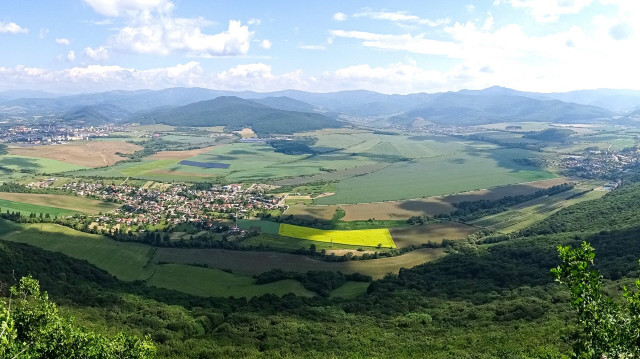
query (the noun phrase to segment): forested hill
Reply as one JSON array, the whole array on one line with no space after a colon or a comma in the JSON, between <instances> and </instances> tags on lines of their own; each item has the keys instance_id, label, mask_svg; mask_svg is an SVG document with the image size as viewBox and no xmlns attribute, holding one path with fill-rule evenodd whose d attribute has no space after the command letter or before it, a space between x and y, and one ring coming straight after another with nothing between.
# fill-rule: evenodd
<instances>
[{"instance_id":1,"label":"forested hill","mask_svg":"<svg viewBox=\"0 0 640 359\"><path fill-rule=\"evenodd\" d=\"M159 123L178 126L224 126L232 130L238 130L247 127L252 128L257 133L262 135L269 134L289 134L325 128L332 128L343 127L341 122L318 113L279 110L275 108L252 101L232 96L224 96L210 100L198 102L183 106L166 109L153 110L142 114L133 120L148 123Z\"/></svg>"}]
</instances>

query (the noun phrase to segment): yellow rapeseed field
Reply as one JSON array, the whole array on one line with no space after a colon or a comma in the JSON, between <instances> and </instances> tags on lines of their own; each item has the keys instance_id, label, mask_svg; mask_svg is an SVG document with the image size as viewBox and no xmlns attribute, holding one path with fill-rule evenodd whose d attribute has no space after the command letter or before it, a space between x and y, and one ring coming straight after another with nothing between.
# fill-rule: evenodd
<instances>
[{"instance_id":1,"label":"yellow rapeseed field","mask_svg":"<svg viewBox=\"0 0 640 359\"><path fill-rule=\"evenodd\" d=\"M322 230L313 228L284 224L280 224L279 235L296 238L317 241L358 246L364 246L375 247L379 245L385 248L397 248L390 234L388 229L345 230Z\"/></svg>"}]
</instances>

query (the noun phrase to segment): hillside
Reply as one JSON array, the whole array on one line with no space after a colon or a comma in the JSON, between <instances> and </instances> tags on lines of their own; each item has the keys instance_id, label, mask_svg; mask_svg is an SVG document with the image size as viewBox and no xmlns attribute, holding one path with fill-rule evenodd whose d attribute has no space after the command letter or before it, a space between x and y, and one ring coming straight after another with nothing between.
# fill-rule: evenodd
<instances>
[{"instance_id":1,"label":"hillside","mask_svg":"<svg viewBox=\"0 0 640 359\"><path fill-rule=\"evenodd\" d=\"M169 125L202 127L207 126L225 126L229 129L238 130L249 126L257 133L262 135L271 134L288 134L325 128L333 128L342 127L341 123L323 115L315 113L279 110L256 102L232 96L224 96L211 100L198 102L174 108L145 112L135 119L147 123L160 123Z\"/></svg>"},{"instance_id":2,"label":"hillside","mask_svg":"<svg viewBox=\"0 0 640 359\"><path fill-rule=\"evenodd\" d=\"M400 124L409 124L419 117L429 122L446 125L475 125L491 123L515 121L563 122L589 122L597 119L606 118L612 115L610 111L601 108L564 102L556 100L541 100L520 96L488 94L443 93L429 98L429 101L420 107L389 119L389 123Z\"/></svg>"}]
</instances>

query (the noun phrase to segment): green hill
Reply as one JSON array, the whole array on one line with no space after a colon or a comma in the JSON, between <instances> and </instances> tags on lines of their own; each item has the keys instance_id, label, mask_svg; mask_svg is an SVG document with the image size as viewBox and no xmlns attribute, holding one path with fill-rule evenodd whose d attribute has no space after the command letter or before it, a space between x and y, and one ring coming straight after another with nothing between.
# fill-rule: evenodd
<instances>
[{"instance_id":1,"label":"green hill","mask_svg":"<svg viewBox=\"0 0 640 359\"><path fill-rule=\"evenodd\" d=\"M159 123L177 126L224 126L231 130L238 130L245 127L250 127L257 133L261 135L274 134L289 134L325 128L335 128L343 126L340 122L320 114L315 113L279 110L256 102L232 96L223 96L212 100L202 101L179 107L150 111L140 115L137 119L143 122Z\"/></svg>"}]
</instances>

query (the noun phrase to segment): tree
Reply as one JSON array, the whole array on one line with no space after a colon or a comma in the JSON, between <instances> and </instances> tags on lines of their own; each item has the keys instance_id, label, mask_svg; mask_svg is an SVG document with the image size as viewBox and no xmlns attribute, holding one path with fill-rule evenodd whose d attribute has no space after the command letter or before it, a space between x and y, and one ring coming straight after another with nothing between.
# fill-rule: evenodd
<instances>
[{"instance_id":1,"label":"tree","mask_svg":"<svg viewBox=\"0 0 640 359\"><path fill-rule=\"evenodd\" d=\"M24 359L53 358L85 358L96 359L119 358L155 358L156 349L148 337L143 340L121 333L112 338L85 331L74 326L71 320L61 317L55 304L50 301L46 292L41 292L38 281L30 277L23 277L18 285L10 288L10 297L6 299L0 299L0 358Z\"/></svg>"},{"instance_id":2,"label":"tree","mask_svg":"<svg viewBox=\"0 0 640 359\"><path fill-rule=\"evenodd\" d=\"M631 358L640 356L640 297L638 292L632 294L624 287L623 292L624 300L622 304L618 304L602 293L602 275L597 271L591 269L595 255L594 248L584 241L579 249L568 246L558 246L558 252L562 263L551 271L557 281L568 286L571 293L571 306L575 308L578 313L576 339L573 358ZM640 279L635 284L640 290Z\"/></svg>"}]
</instances>

